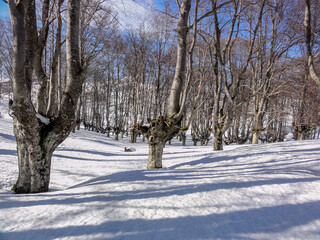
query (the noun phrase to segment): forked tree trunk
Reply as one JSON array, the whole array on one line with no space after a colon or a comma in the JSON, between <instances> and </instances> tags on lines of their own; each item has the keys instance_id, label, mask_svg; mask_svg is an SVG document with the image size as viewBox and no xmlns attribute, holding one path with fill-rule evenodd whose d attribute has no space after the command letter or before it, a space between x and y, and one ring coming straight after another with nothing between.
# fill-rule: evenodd
<instances>
[{"instance_id":1,"label":"forked tree trunk","mask_svg":"<svg viewBox=\"0 0 320 240\"><path fill-rule=\"evenodd\" d=\"M14 122L14 131L17 143L18 162L19 172L18 179L12 190L16 193L31 193L46 192L49 190L50 176L51 163L52 155L57 146L59 142L63 142L58 137L59 141L58 142L53 140L49 141L47 140L45 127L43 130L35 129L26 129L22 127L20 122L15 119ZM28 131L27 133L29 137L26 137L26 131Z\"/></svg>"},{"instance_id":2,"label":"forked tree trunk","mask_svg":"<svg viewBox=\"0 0 320 240\"><path fill-rule=\"evenodd\" d=\"M18 179L13 189L17 193L29 193L44 192L48 191L50 178L50 171L52 152L51 150L44 146L43 147L39 144L41 140L39 135L37 134L38 130L37 128L32 134L28 133L30 137L26 139L25 134L26 134L25 129L21 126L19 121L14 120L14 131L17 143L18 163L19 168L19 172Z\"/></svg>"},{"instance_id":3,"label":"forked tree trunk","mask_svg":"<svg viewBox=\"0 0 320 240\"><path fill-rule=\"evenodd\" d=\"M165 147L165 143L170 140L179 132L180 128L180 122L177 122L175 118L168 118L161 116L156 119L151 121L150 126L142 126L137 124L134 126L136 130L140 132L148 137L149 153L148 163L147 168L150 169L162 168L162 160L163 150Z\"/></svg>"},{"instance_id":4,"label":"forked tree trunk","mask_svg":"<svg viewBox=\"0 0 320 240\"><path fill-rule=\"evenodd\" d=\"M80 0L69 0L68 5L67 44L67 58L68 80L67 85L62 98L61 108L57 117L50 122L44 123L37 117L34 105L31 100L33 65L35 50L33 42L36 38L34 26L30 21L36 19L35 6L35 0L22 0L18 1L10 0L9 5L13 35L14 46L13 51L13 68L14 92L12 108L12 112L14 124L14 133L17 140L18 163L19 171L18 180L12 189L17 193L30 193L45 192L49 190L51 160L53 152L60 143L66 139L72 129L75 125L76 119L75 113L78 99L81 93L82 82L80 77L82 73L81 67L79 61L78 41Z\"/></svg>"}]
</instances>

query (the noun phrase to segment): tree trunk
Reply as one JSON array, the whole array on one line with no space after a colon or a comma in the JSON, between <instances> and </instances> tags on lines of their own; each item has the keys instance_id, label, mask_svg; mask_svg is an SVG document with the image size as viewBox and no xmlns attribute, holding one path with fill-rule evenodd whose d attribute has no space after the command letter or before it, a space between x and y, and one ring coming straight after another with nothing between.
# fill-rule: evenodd
<instances>
[{"instance_id":1,"label":"tree trunk","mask_svg":"<svg viewBox=\"0 0 320 240\"><path fill-rule=\"evenodd\" d=\"M31 129L23 129L20 122L15 120L14 123L14 131L17 142L18 162L19 172L18 179L13 189L17 193L30 193L47 192L49 188L50 176L51 160L53 151L55 150L56 146L49 146L43 135L45 132L40 130L40 135L38 129L35 129L31 134L30 130L28 133L30 137L28 138L25 137L26 131Z\"/></svg>"},{"instance_id":2,"label":"tree trunk","mask_svg":"<svg viewBox=\"0 0 320 240\"><path fill-rule=\"evenodd\" d=\"M214 151L224 150L223 149L223 126L220 126L220 124L216 124L214 127L213 138L214 136L214 142L213 147Z\"/></svg>"},{"instance_id":3,"label":"tree trunk","mask_svg":"<svg viewBox=\"0 0 320 240\"><path fill-rule=\"evenodd\" d=\"M304 133L301 131L297 131L297 140L299 141L304 140Z\"/></svg>"},{"instance_id":4,"label":"tree trunk","mask_svg":"<svg viewBox=\"0 0 320 240\"><path fill-rule=\"evenodd\" d=\"M161 116L151 121L150 126L142 126L138 124L134 125L135 129L148 136L149 144L149 159L148 168L162 168L162 159L163 149L166 142L171 140L179 131L183 112L185 105L185 100L180 103L180 99L185 99L185 95L188 91L183 91L183 85L185 90L188 88L188 83L185 83L185 72L187 49L188 18L191 5L191 0L182 0L181 4L179 4L179 17L177 29L178 41L176 64L174 78L170 92L167 116ZM196 1L196 7L198 2Z\"/></svg>"},{"instance_id":5,"label":"tree trunk","mask_svg":"<svg viewBox=\"0 0 320 240\"><path fill-rule=\"evenodd\" d=\"M37 37L34 33L34 26L31 22L36 19L35 4L35 0L22 0L18 1L10 0L9 5L13 35L14 48L13 53L13 68L14 92L12 110L14 125L14 133L17 140L17 144L19 171L18 179L13 189L17 193L28 193L45 192L49 190L51 159L53 152L60 143L67 137L74 126L75 122L75 114L78 97L81 93L81 89L82 83L80 79L82 72L81 67L78 60L79 56L78 48L79 16L80 0L70 0L68 6L67 47L68 83L63 95L61 108L58 116L52 121L48 123L44 123L37 117L35 109L31 99L33 64L35 51L35 47L33 43Z\"/></svg>"},{"instance_id":6,"label":"tree trunk","mask_svg":"<svg viewBox=\"0 0 320 240\"><path fill-rule=\"evenodd\" d=\"M56 4L56 8L57 28L55 38L56 43L55 44L55 50L53 55L52 64L50 72L50 80L49 78L50 83L48 101L47 111L46 112L47 116L52 117L57 115L58 109L57 93L58 89L57 90L58 84L58 71L59 59L61 52L61 34L62 22L61 18L60 11L61 6L64 1L65 0L59 0Z\"/></svg>"},{"instance_id":7,"label":"tree trunk","mask_svg":"<svg viewBox=\"0 0 320 240\"><path fill-rule=\"evenodd\" d=\"M119 141L119 132L115 132L114 135L115 133L115 139L113 140L118 141Z\"/></svg>"},{"instance_id":8,"label":"tree trunk","mask_svg":"<svg viewBox=\"0 0 320 240\"><path fill-rule=\"evenodd\" d=\"M130 143L136 143L137 141L137 132L133 127L130 131Z\"/></svg>"},{"instance_id":9,"label":"tree trunk","mask_svg":"<svg viewBox=\"0 0 320 240\"><path fill-rule=\"evenodd\" d=\"M259 139L260 133L258 131L254 131L253 133L252 140L252 144L258 144L259 143Z\"/></svg>"},{"instance_id":10,"label":"tree trunk","mask_svg":"<svg viewBox=\"0 0 320 240\"><path fill-rule=\"evenodd\" d=\"M317 84L320 89L320 78L318 74L315 71L314 63L313 59L312 44L313 46L312 39L312 32L313 32L311 28L311 1L309 0L305 0L305 16L304 20L305 32L305 39L308 61L308 68L311 79Z\"/></svg>"},{"instance_id":11,"label":"tree trunk","mask_svg":"<svg viewBox=\"0 0 320 240\"><path fill-rule=\"evenodd\" d=\"M184 106L180 106L180 102L181 94L183 91L183 86L185 79L186 56L187 54L187 43L186 38L187 40L188 26L188 19L189 13L191 6L191 0L182 0L180 7L179 19L177 28L178 36L178 44L177 51L176 66L175 70L174 79L170 91L168 111L168 116L173 116L177 114L182 110ZM194 24L196 25L196 21Z\"/></svg>"},{"instance_id":12,"label":"tree trunk","mask_svg":"<svg viewBox=\"0 0 320 240\"><path fill-rule=\"evenodd\" d=\"M174 118L166 118L161 116L151 121L150 126L142 126L138 124L134 125L135 129L148 137L149 151L148 169L162 168L162 160L163 148L165 147L165 143L170 140L178 133L180 129L179 125Z\"/></svg>"},{"instance_id":13,"label":"tree trunk","mask_svg":"<svg viewBox=\"0 0 320 240\"><path fill-rule=\"evenodd\" d=\"M164 141L160 139L155 137L156 136L150 136L149 139L149 153L148 164L147 168L150 169L162 168L162 159L163 151L165 143L161 142Z\"/></svg>"},{"instance_id":14,"label":"tree trunk","mask_svg":"<svg viewBox=\"0 0 320 240\"><path fill-rule=\"evenodd\" d=\"M254 127L252 131L252 144L259 144L259 139L260 135L263 131L263 122L262 124L263 115L260 113L256 113L254 125Z\"/></svg>"},{"instance_id":15,"label":"tree trunk","mask_svg":"<svg viewBox=\"0 0 320 240\"><path fill-rule=\"evenodd\" d=\"M182 132L181 135L182 146L186 146L186 133L184 132Z\"/></svg>"}]
</instances>

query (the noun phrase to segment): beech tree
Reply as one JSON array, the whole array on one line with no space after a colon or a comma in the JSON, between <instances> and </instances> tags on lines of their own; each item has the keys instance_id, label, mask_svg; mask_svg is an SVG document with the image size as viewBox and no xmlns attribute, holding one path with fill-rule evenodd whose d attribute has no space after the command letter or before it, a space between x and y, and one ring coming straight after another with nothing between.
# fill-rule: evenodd
<instances>
[{"instance_id":1,"label":"beech tree","mask_svg":"<svg viewBox=\"0 0 320 240\"><path fill-rule=\"evenodd\" d=\"M213 22L214 26L212 43L211 61L214 78L214 87L213 85L214 96L212 101L213 115L213 122L212 131L214 139L213 150L223 150L223 135L230 126L233 117L232 114L243 103L237 103L237 98L242 85L250 62L254 54L257 32L262 20L263 12L266 0L259 1L259 4L254 4L250 1L246 2L235 0L218 4L219 0L211 0L212 4ZM234 53L236 45L242 40L239 34L241 24L249 26L247 45L243 45L249 48L243 53L238 56ZM250 16L246 22L240 17L247 8ZM227 22L225 19L228 14L229 14ZM257 9L255 10L255 5Z\"/></svg>"},{"instance_id":2,"label":"beech tree","mask_svg":"<svg viewBox=\"0 0 320 240\"><path fill-rule=\"evenodd\" d=\"M181 3L177 0L177 4L179 8L179 18L177 26L177 33L178 41L175 72L173 82L171 87L167 112L166 116L161 116L151 121L148 126L142 126L139 124L134 125L136 129L144 134L148 137L149 150L148 169L162 168L162 159L163 151L166 141L170 140L179 132L183 114L184 113L187 88L186 79L186 70L187 48L187 37L189 28L188 25L189 12L191 7L191 0L182 0ZM198 3L196 0L196 7Z\"/></svg>"},{"instance_id":3,"label":"beech tree","mask_svg":"<svg viewBox=\"0 0 320 240\"><path fill-rule=\"evenodd\" d=\"M80 0L68 0L68 6L66 50L67 72L67 80L66 87L62 95L62 100L60 108L55 118L44 118L38 115L35 107L32 101L31 94L33 80L34 64L34 56L37 52L33 43L37 38L34 22L36 18L35 0L8 0L11 19L11 23L13 32L13 101L12 108L14 132L16 138L17 146L19 171L18 180L12 189L17 193L28 193L45 192L49 189L51 161L52 155L57 146L66 139L70 132L76 124L76 111L78 99L82 89L82 67L79 60L79 22Z\"/></svg>"}]
</instances>

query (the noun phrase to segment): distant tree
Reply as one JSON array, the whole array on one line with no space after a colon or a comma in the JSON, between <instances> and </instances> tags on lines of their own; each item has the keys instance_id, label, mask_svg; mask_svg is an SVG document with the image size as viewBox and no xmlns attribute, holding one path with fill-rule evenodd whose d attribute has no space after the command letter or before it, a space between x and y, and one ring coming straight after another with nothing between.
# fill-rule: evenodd
<instances>
[{"instance_id":1,"label":"distant tree","mask_svg":"<svg viewBox=\"0 0 320 240\"><path fill-rule=\"evenodd\" d=\"M228 1L220 3L218 0L211 0L212 6L214 30L213 34L211 60L213 68L214 80L213 86L214 96L212 101L213 115L213 124L212 128L213 138L213 150L223 150L223 136L225 132L231 125L235 110L246 101L237 102L240 88L244 81L249 64L254 56L256 39L258 34L258 30L261 24L266 0L259 1L259 5L250 1L243 2L241 1ZM248 36L245 42L246 51L242 52L240 48L237 55L235 47L241 41L240 32L241 23L248 26ZM242 17L246 10L248 15L246 23L244 20L247 17ZM228 13L230 16L230 20L226 22L225 17Z\"/></svg>"},{"instance_id":2,"label":"distant tree","mask_svg":"<svg viewBox=\"0 0 320 240\"><path fill-rule=\"evenodd\" d=\"M277 79L276 75L280 70L278 66L282 56L295 44L294 34L288 30L285 32L287 24L285 20L284 14L286 10L291 5L288 5L288 1L276 2L268 7L269 9L268 14L265 14L265 19L264 23L259 30L260 34L258 41L259 46L257 52L257 61L254 61L251 65L254 78L253 94L254 96L254 117L252 135L252 144L258 144L259 140L260 134L265 131L268 126L271 122L264 126L264 118L269 107L270 98L276 97L274 96L279 93L279 89L281 88L281 84L276 85L271 83Z\"/></svg>"},{"instance_id":3,"label":"distant tree","mask_svg":"<svg viewBox=\"0 0 320 240\"><path fill-rule=\"evenodd\" d=\"M78 99L81 93L83 79L81 78L82 68L79 58L79 22L80 0L68 0L67 35L66 43L67 53L67 80L66 87L62 95L62 99L60 108L55 118L48 119L44 119L37 114L31 97L32 83L32 77L34 69L34 56L37 52L33 43L37 40L36 29L34 29L36 20L35 0L8 0L13 34L13 105L12 105L14 132L16 139L17 145L19 172L18 179L13 189L17 193L25 193L46 192L49 188L51 160L54 151L60 143L65 140L76 123L76 111Z\"/></svg>"},{"instance_id":4,"label":"distant tree","mask_svg":"<svg viewBox=\"0 0 320 240\"><path fill-rule=\"evenodd\" d=\"M10 23L9 21L0 19L0 25L2 26L0 29L0 76L0 80L1 78L6 81L2 83L1 89L2 93L6 93L10 98L12 94L12 58L13 52L12 39L12 35Z\"/></svg>"}]
</instances>

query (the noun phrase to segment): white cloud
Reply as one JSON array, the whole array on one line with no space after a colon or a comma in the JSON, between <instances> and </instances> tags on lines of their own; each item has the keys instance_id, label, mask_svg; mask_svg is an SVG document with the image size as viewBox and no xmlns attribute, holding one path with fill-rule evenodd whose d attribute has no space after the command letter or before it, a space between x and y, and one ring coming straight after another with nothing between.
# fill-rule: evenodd
<instances>
[{"instance_id":1,"label":"white cloud","mask_svg":"<svg viewBox=\"0 0 320 240\"><path fill-rule=\"evenodd\" d=\"M127 29L138 28L141 23L145 21L147 17L150 12L150 10L153 6L153 1L151 0L110 0L111 4L111 5L116 12L117 12L119 21L119 27L123 29Z\"/></svg>"}]
</instances>

